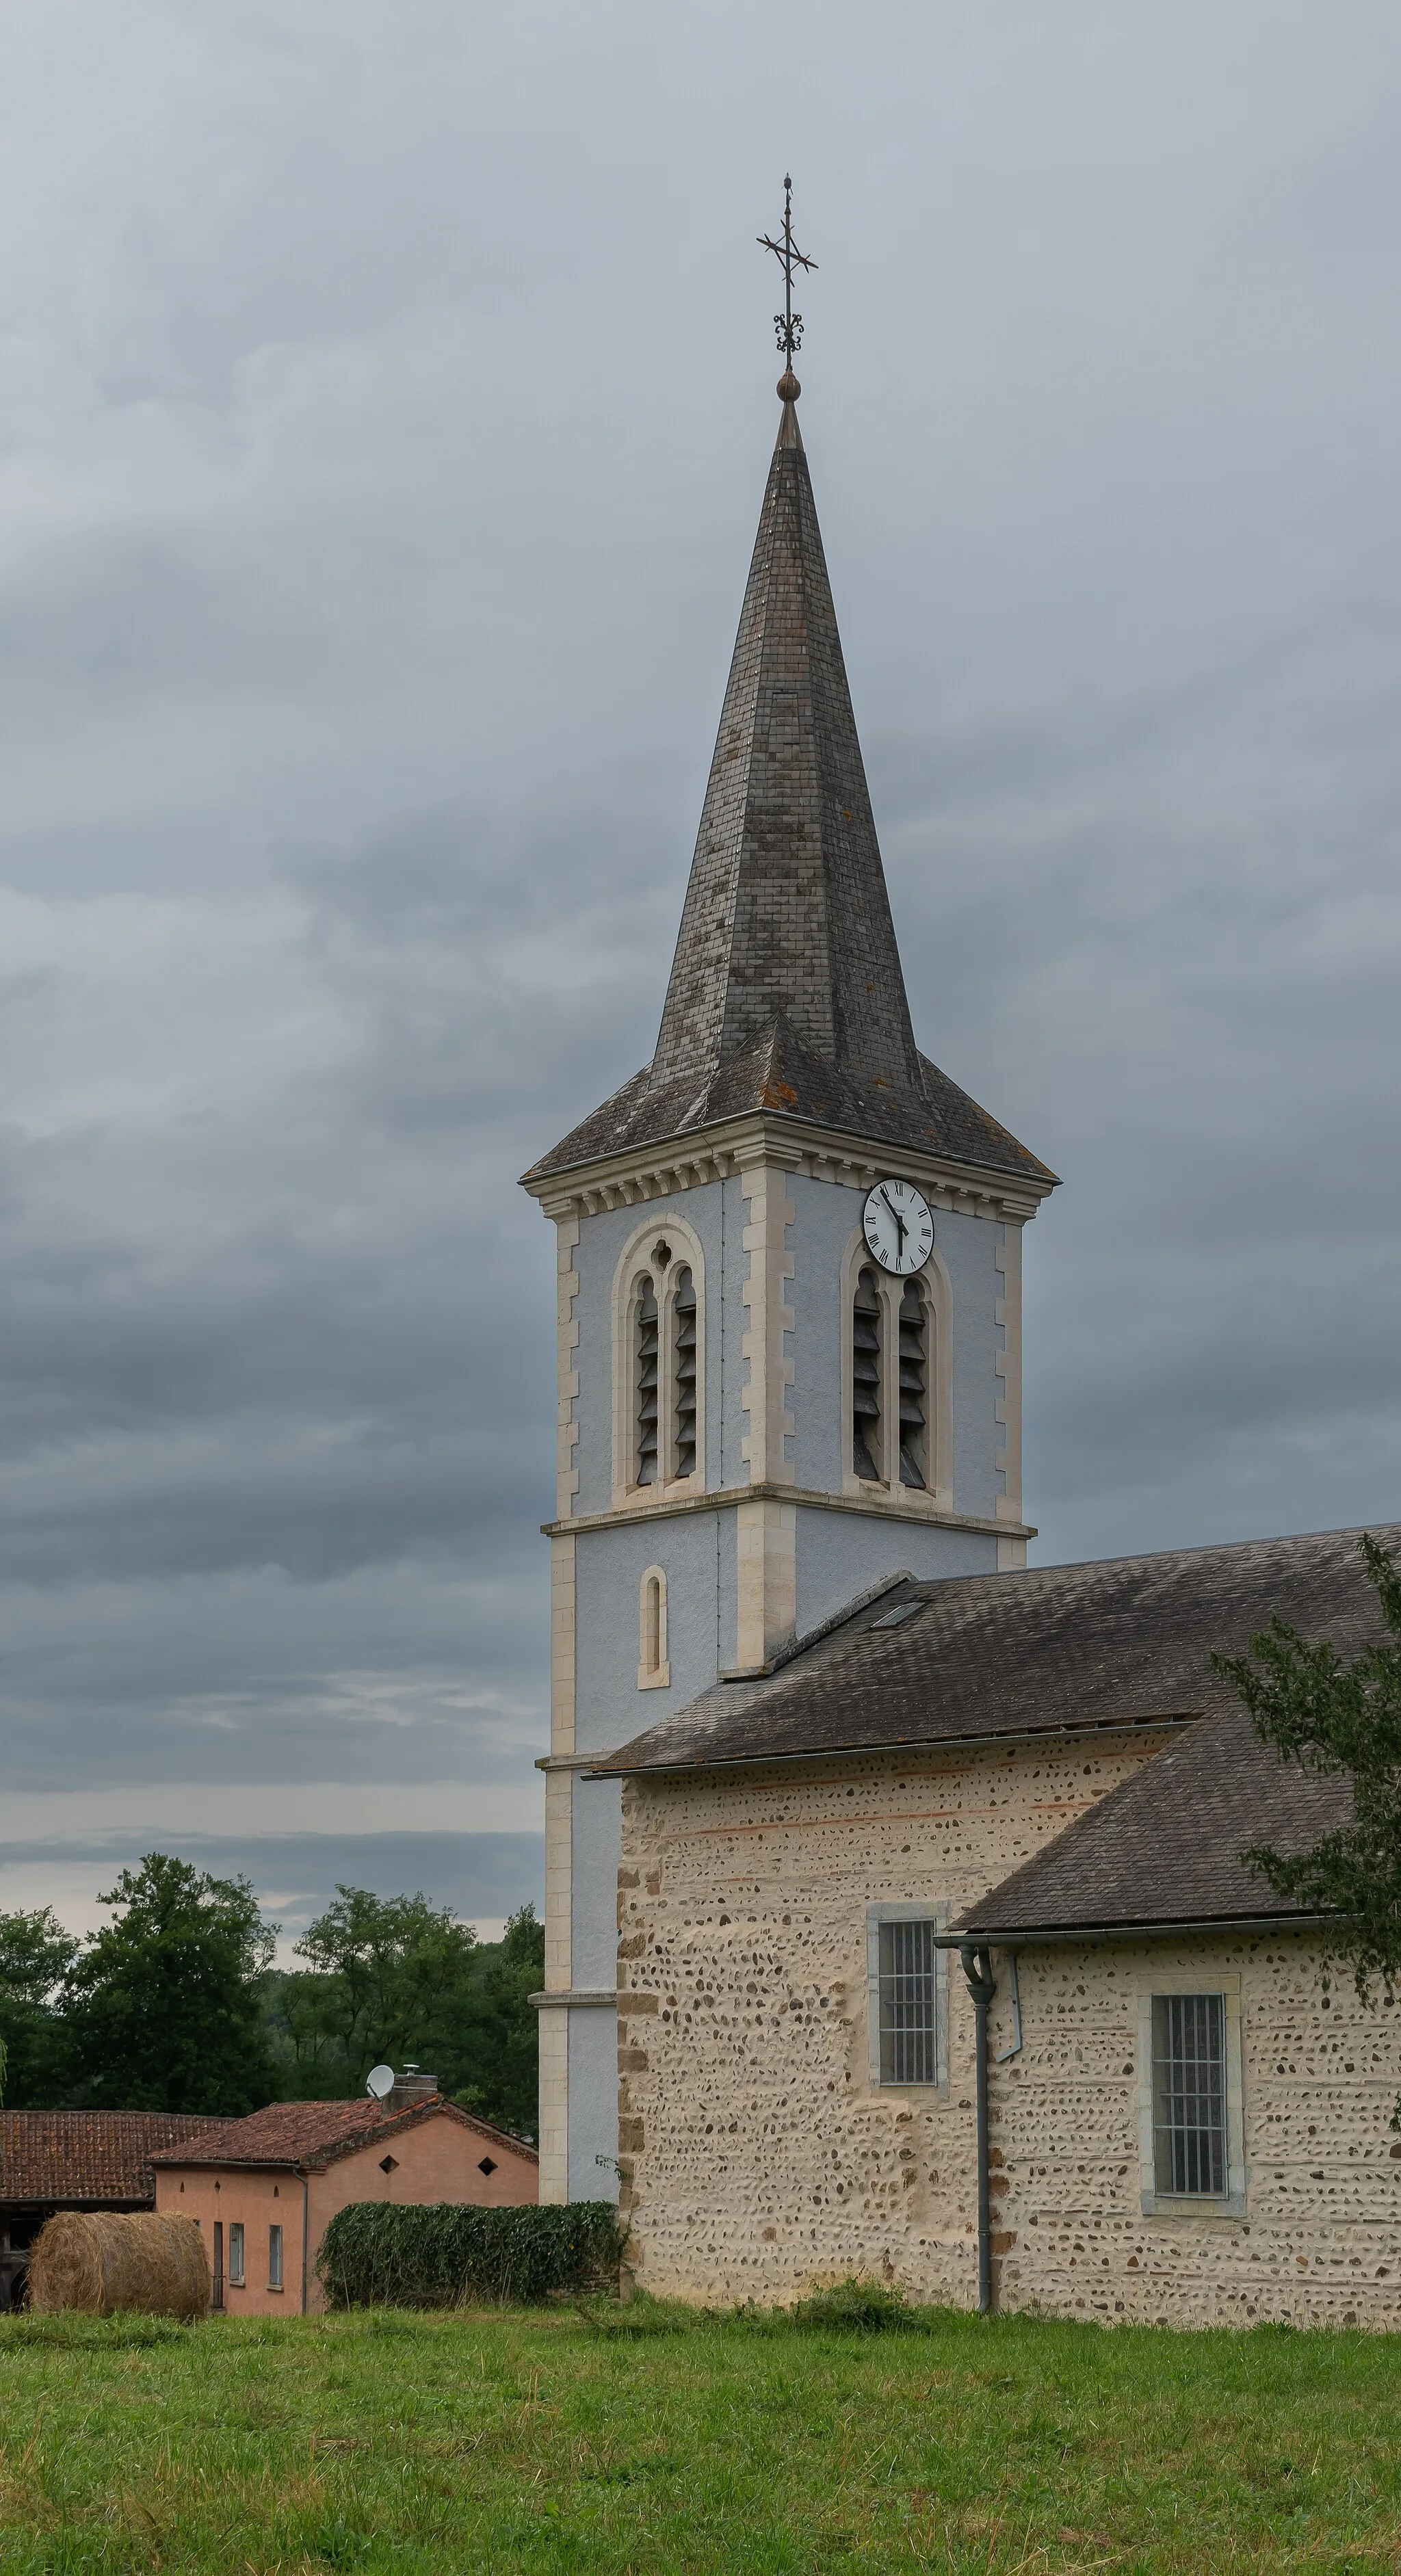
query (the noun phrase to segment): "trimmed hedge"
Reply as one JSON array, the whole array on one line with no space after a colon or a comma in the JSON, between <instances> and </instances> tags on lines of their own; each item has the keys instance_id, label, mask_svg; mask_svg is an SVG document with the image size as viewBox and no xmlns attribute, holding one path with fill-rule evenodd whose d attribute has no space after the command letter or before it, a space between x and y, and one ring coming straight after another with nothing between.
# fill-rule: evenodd
<instances>
[{"instance_id":1,"label":"trimmed hedge","mask_svg":"<svg viewBox=\"0 0 1401 2576\"><path fill-rule=\"evenodd\" d=\"M441 2307L472 2299L517 2303L539 2302L555 2292L587 2293L615 2286L627 2232L611 2203L587 2201L567 2204L500 2206L350 2204L334 2214L325 2231L315 2267L331 2306Z\"/></svg>"}]
</instances>

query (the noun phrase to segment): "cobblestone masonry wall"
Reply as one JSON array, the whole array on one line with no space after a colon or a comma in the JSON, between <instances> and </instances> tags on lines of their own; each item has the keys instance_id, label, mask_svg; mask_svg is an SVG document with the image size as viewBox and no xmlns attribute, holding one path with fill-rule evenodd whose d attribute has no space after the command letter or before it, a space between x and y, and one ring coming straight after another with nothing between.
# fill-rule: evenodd
<instances>
[{"instance_id":1,"label":"cobblestone masonry wall","mask_svg":"<svg viewBox=\"0 0 1401 2576\"><path fill-rule=\"evenodd\" d=\"M874 1901L946 1902L955 1914L1156 1751L1163 1738L1132 1736L1079 1747L872 1758L626 1785L619 1892L619 2149L638 2280L656 2293L712 2301L786 2301L811 2283L862 2271L902 2280L917 2297L972 2305L976 2290L972 2014L956 1967L950 1978L950 2079L946 2095L872 2088L867 2064L866 1907Z\"/></svg>"},{"instance_id":2,"label":"cobblestone masonry wall","mask_svg":"<svg viewBox=\"0 0 1401 2576\"><path fill-rule=\"evenodd\" d=\"M1237 1940L1157 1940L1139 1947L1025 1950L1019 1960L1024 2040L1021 2056L993 2073L991 2122L999 2304L1048 2313L1190 2325L1258 2322L1401 2326L1401 2141L1388 2125L1401 2080L1396 2007L1362 2008L1346 1975L1325 1986L1320 1940L1304 1933ZM1247 2182L1244 2216L1141 2213L1138 1997L1171 1981L1219 1991L1240 1978L1241 2092ZM1005 2016L1006 1964L998 1959Z\"/></svg>"}]
</instances>

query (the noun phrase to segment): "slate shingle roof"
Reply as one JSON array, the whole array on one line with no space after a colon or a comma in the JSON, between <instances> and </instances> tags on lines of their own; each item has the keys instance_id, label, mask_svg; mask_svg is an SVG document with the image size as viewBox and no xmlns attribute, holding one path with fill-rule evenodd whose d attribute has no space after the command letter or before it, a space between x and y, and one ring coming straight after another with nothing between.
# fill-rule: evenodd
<instances>
[{"instance_id":1,"label":"slate shingle roof","mask_svg":"<svg viewBox=\"0 0 1401 2576\"><path fill-rule=\"evenodd\" d=\"M0 2112L0 2204L131 2205L154 2204L153 2153L166 2146L190 2147L222 2123L206 2117L149 2111L10 2111Z\"/></svg>"},{"instance_id":2,"label":"slate shingle roof","mask_svg":"<svg viewBox=\"0 0 1401 2576\"><path fill-rule=\"evenodd\" d=\"M1358 1552L1358 1532L1344 1531L1125 1559L916 1583L905 1578L763 1679L714 1684L687 1707L596 1762L596 1770L641 1773L885 1747L928 1745L1093 1726L1106 1728L1214 1714L1235 1704L1210 1667L1210 1650L1240 1651L1276 1611L1350 1655L1383 1635L1378 1605ZM902 1602L920 1606L894 1628L877 1624ZM1374 1533L1391 1549L1401 1548L1401 1524Z\"/></svg>"},{"instance_id":3,"label":"slate shingle roof","mask_svg":"<svg viewBox=\"0 0 1401 2576\"><path fill-rule=\"evenodd\" d=\"M654 1060L525 1174L526 1182L760 1110L1051 1184L1055 1176L917 1051L805 455L792 402L786 402L767 483Z\"/></svg>"},{"instance_id":4,"label":"slate shingle roof","mask_svg":"<svg viewBox=\"0 0 1401 2576\"><path fill-rule=\"evenodd\" d=\"M368 2096L351 2101L276 2103L244 2118L211 2124L187 2146L182 2143L155 2158L160 2165L325 2165L369 2142L399 2134L431 2117L445 2117L483 2137L534 2159L534 2149L436 2095L398 2111L385 2110Z\"/></svg>"},{"instance_id":5,"label":"slate shingle roof","mask_svg":"<svg viewBox=\"0 0 1401 2576\"><path fill-rule=\"evenodd\" d=\"M757 1111L1051 1186L1056 1176L926 1057L918 1057L925 1087L920 1092L884 1085L863 1087L844 1070L799 1045L784 1019L774 1019L746 1052L720 1062L703 1078L687 1077L659 1086L646 1066L524 1175L526 1183L621 1153L683 1137Z\"/></svg>"},{"instance_id":6,"label":"slate shingle roof","mask_svg":"<svg viewBox=\"0 0 1401 2576\"><path fill-rule=\"evenodd\" d=\"M1195 1725L967 1912L953 1928L995 1938L997 1934L1269 1918L1284 1921L1300 1912L1239 1858L1246 1846L1267 1842L1292 1855L1347 1819L1351 1803L1345 1782L1284 1765L1256 1737L1245 1713L1237 1708Z\"/></svg>"}]
</instances>

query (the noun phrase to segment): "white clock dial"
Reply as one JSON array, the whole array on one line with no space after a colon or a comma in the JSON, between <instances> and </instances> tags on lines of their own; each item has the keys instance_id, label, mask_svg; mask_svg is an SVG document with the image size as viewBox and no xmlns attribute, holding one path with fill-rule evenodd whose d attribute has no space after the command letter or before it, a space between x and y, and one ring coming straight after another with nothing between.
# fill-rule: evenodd
<instances>
[{"instance_id":1,"label":"white clock dial","mask_svg":"<svg viewBox=\"0 0 1401 2576\"><path fill-rule=\"evenodd\" d=\"M863 1226L866 1244L882 1268L898 1276L908 1275L923 1269L933 1247L934 1233L932 1216L926 1200L913 1184L895 1178L879 1182L866 1197Z\"/></svg>"}]
</instances>

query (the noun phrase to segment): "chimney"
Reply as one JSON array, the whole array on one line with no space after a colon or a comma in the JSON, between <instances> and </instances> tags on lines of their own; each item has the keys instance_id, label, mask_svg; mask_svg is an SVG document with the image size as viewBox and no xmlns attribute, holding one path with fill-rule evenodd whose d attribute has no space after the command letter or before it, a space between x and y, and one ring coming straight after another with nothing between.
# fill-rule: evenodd
<instances>
[{"instance_id":1,"label":"chimney","mask_svg":"<svg viewBox=\"0 0 1401 2576\"><path fill-rule=\"evenodd\" d=\"M435 2076L422 2073L416 2064L406 2064L402 2072L397 2074L384 2106L389 2113L402 2112L437 2097L438 2083Z\"/></svg>"}]
</instances>

